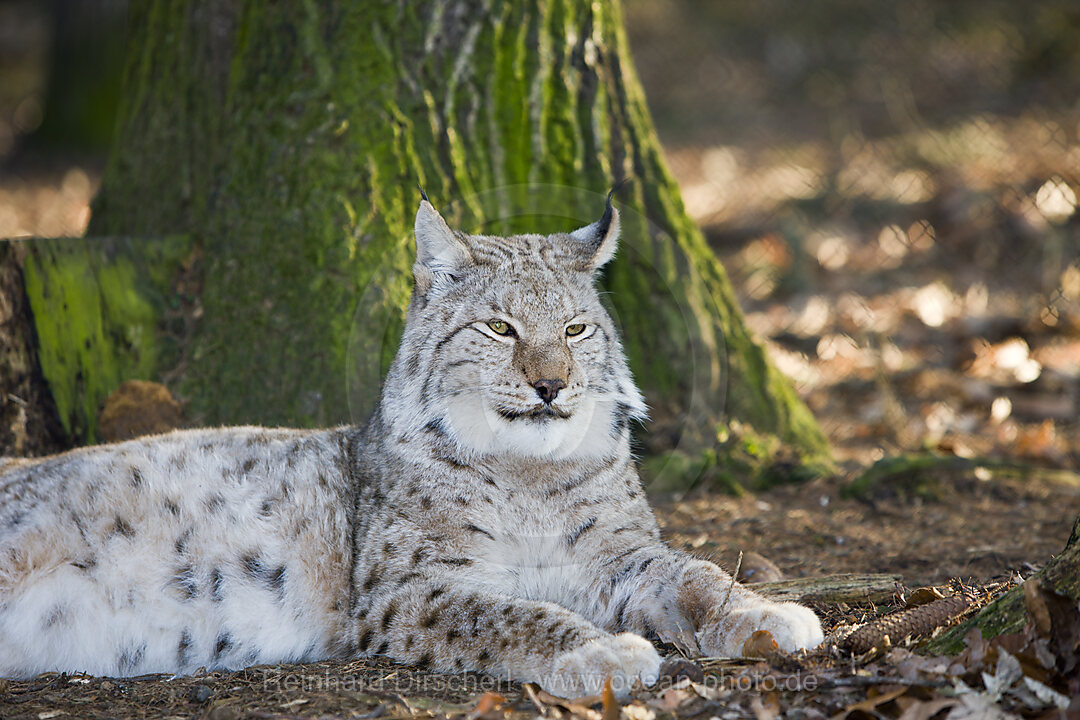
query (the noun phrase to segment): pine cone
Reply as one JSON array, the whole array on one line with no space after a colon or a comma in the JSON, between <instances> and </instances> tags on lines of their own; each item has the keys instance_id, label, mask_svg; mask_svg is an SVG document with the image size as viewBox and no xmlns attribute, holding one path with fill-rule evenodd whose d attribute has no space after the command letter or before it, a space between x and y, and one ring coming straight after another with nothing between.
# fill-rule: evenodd
<instances>
[{"instance_id":1,"label":"pine cone","mask_svg":"<svg viewBox=\"0 0 1080 720\"><path fill-rule=\"evenodd\" d=\"M863 625L848 635L840 642L839 647L855 654L863 654L874 648L884 648L888 637L888 644L895 644L910 636L916 636L928 634L963 614L971 605L973 598L964 592L876 619Z\"/></svg>"}]
</instances>

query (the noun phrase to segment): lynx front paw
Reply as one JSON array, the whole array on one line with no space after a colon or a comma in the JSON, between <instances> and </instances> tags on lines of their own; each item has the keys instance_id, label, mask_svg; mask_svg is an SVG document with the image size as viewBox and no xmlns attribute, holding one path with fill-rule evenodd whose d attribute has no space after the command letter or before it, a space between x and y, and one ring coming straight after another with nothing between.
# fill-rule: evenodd
<instances>
[{"instance_id":1,"label":"lynx front paw","mask_svg":"<svg viewBox=\"0 0 1080 720\"><path fill-rule=\"evenodd\" d=\"M585 644L556 658L551 676L543 679L542 683L547 692L564 697L575 697L600 694L606 678L611 677L613 689L617 696L626 697L635 681L640 680L646 685L653 685L658 678L660 663L659 655L650 643L640 636L630 633L622 633L617 635L596 639Z\"/></svg>"},{"instance_id":2,"label":"lynx front paw","mask_svg":"<svg viewBox=\"0 0 1080 720\"><path fill-rule=\"evenodd\" d=\"M810 609L793 603L764 603L735 608L719 616L698 632L697 637L702 650L708 655L735 657L741 656L743 645L753 632L763 630L770 632L781 649L787 651L815 647L823 641L823 634L819 619Z\"/></svg>"}]
</instances>

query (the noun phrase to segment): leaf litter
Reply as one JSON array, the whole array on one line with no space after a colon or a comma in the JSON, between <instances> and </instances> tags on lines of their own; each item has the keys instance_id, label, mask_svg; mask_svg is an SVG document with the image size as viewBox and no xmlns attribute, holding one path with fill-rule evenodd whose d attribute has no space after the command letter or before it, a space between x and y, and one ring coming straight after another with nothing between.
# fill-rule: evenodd
<instances>
[{"instance_id":1,"label":"leaf litter","mask_svg":"<svg viewBox=\"0 0 1080 720\"><path fill-rule=\"evenodd\" d=\"M0 715L7 718L82 717L203 717L218 720L229 718L364 718L368 720L410 720L417 718L457 720L663 720L679 718L898 718L1080 718L1080 606L1031 579L1024 586L1030 621L1018 632L985 640L976 628L967 634L964 651L953 657L919 654L918 641L906 636L859 654L835 642L835 634L818 650L782 653L768 632L758 632L746 642L744 658L668 659L656 687L633 689L629 702L619 703L607 682L601 696L567 699L551 695L535 684L520 685L473 674L450 676L429 674L382 660L314 663L302 666L261 666L233 673L212 672L178 679L160 675L123 680L49 674L28 681L6 681L0 694ZM971 609L988 599L968 588L948 596L894 611L893 618L918 609L925 613L949 599L962 597ZM911 593L916 600L930 591Z\"/></svg>"}]
</instances>

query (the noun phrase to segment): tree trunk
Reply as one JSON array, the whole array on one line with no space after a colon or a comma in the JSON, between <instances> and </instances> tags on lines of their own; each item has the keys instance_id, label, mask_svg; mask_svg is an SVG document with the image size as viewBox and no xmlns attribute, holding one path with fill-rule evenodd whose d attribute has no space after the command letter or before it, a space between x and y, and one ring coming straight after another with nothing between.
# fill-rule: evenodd
<instances>
[{"instance_id":1,"label":"tree trunk","mask_svg":"<svg viewBox=\"0 0 1080 720\"><path fill-rule=\"evenodd\" d=\"M170 368L158 363L153 372L175 371L189 417L200 423L324 424L362 421L396 346L409 290L413 219L421 185L448 219L466 231L566 231L598 218L605 193L617 178L630 178L618 197L624 220L621 252L604 278L633 370L653 409L650 448L699 452L714 445L719 424L735 418L815 459L827 458L827 444L812 416L748 333L724 271L688 217L665 165L630 58L617 0L366 2L263 3L252 0L160 0L132 4L125 86L114 147L95 205L89 233L142 237L189 235L201 260L196 331ZM63 373L92 372L92 367L64 368ZM150 253L148 240L130 252Z\"/></svg>"},{"instance_id":2,"label":"tree trunk","mask_svg":"<svg viewBox=\"0 0 1080 720\"><path fill-rule=\"evenodd\" d=\"M59 423L49 390L40 371L36 331L24 288L23 265L25 258L25 246L19 242L0 242L0 456L33 456L51 453L66 446L66 437Z\"/></svg>"},{"instance_id":3,"label":"tree trunk","mask_svg":"<svg viewBox=\"0 0 1080 720\"><path fill-rule=\"evenodd\" d=\"M127 0L49 0L52 30L49 72L42 124L28 140L40 151L84 154L107 152L112 139L121 89Z\"/></svg>"}]
</instances>

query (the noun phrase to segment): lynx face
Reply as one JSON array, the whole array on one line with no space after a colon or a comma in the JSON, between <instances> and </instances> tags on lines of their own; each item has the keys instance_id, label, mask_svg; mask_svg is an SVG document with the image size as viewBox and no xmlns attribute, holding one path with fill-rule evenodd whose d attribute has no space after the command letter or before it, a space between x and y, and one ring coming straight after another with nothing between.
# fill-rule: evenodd
<instances>
[{"instance_id":1,"label":"lynx face","mask_svg":"<svg viewBox=\"0 0 1080 720\"><path fill-rule=\"evenodd\" d=\"M429 203L423 202L415 225L419 256L414 271L416 283L402 347L415 343L418 374L427 378L420 389L423 424L446 433L460 449L474 455L505 455L556 459L609 455L631 420L644 416L644 405L626 367L616 330L594 287L596 270L615 252L619 218L612 207L600 221L572 233L504 237L474 236L452 231Z\"/></svg>"}]
</instances>

